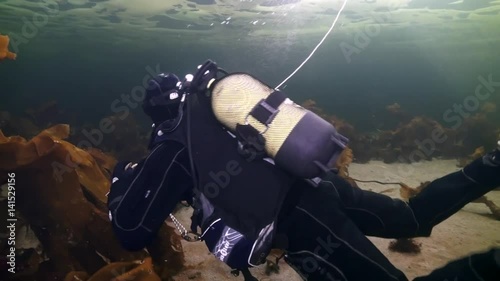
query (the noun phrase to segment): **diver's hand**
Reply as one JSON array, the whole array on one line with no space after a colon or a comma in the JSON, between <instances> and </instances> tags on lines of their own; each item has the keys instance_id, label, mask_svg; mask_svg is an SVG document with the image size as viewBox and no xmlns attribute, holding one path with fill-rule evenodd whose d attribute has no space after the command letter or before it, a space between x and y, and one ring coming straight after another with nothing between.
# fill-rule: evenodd
<instances>
[{"instance_id":1,"label":"diver's hand","mask_svg":"<svg viewBox=\"0 0 500 281\"><path fill-rule=\"evenodd\" d=\"M493 151L486 154L482 157L474 161L462 169L465 176L470 180L477 183L482 185L493 186L497 187L500 186L500 141L497 142L497 148Z\"/></svg>"},{"instance_id":2,"label":"diver's hand","mask_svg":"<svg viewBox=\"0 0 500 281\"><path fill-rule=\"evenodd\" d=\"M497 143L497 147L496 149L493 153L492 158L492 162L496 164L498 166L500 166L500 141L499 139Z\"/></svg>"},{"instance_id":3,"label":"diver's hand","mask_svg":"<svg viewBox=\"0 0 500 281\"><path fill-rule=\"evenodd\" d=\"M120 161L115 167L112 174L112 179L111 181L112 185L117 181L122 178L125 177L132 175L137 164L129 161Z\"/></svg>"},{"instance_id":4,"label":"diver's hand","mask_svg":"<svg viewBox=\"0 0 500 281\"><path fill-rule=\"evenodd\" d=\"M500 167L500 141L498 141L497 144L497 148L493 151L483 156L483 160L484 164L493 167Z\"/></svg>"},{"instance_id":5,"label":"diver's hand","mask_svg":"<svg viewBox=\"0 0 500 281\"><path fill-rule=\"evenodd\" d=\"M135 169L140 164L129 161L121 161L116 164L111 177L111 183L110 188L107 194L108 200L107 204L109 211L109 220L112 222L113 218L111 210L119 204L120 200L116 200L121 198L126 189L130 186L130 182L132 181L139 169Z\"/></svg>"}]
</instances>

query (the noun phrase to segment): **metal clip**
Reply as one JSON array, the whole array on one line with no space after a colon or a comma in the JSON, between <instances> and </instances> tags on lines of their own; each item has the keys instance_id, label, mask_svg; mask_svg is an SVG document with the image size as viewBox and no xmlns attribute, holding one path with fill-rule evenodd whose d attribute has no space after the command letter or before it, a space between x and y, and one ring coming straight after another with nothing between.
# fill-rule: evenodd
<instances>
[{"instance_id":1,"label":"metal clip","mask_svg":"<svg viewBox=\"0 0 500 281\"><path fill-rule=\"evenodd\" d=\"M269 127L269 126L264 124L266 128L261 132L257 132L261 135L265 134L268 131ZM251 114L247 114L247 116L245 118L245 123L243 124L248 125L249 125L249 123L248 119L250 115Z\"/></svg>"},{"instance_id":2,"label":"metal clip","mask_svg":"<svg viewBox=\"0 0 500 281\"><path fill-rule=\"evenodd\" d=\"M187 241L190 242L196 242L201 240L201 239L200 235L191 232L187 232L183 234L182 233L182 238Z\"/></svg>"}]
</instances>

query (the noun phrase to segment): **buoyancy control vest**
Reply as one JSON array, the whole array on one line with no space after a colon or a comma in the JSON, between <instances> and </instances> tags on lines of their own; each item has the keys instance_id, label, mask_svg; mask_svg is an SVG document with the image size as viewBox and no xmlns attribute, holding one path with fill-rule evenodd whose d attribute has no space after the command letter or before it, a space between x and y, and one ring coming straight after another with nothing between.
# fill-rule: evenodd
<instances>
[{"instance_id":1,"label":"buoyancy control vest","mask_svg":"<svg viewBox=\"0 0 500 281\"><path fill-rule=\"evenodd\" d=\"M233 269L233 274L237 275L242 272L246 281L255 280L247 268L264 263L273 245L278 216L284 200L296 177L276 166L268 159L257 159L250 161L238 152L238 140L223 127L214 116L210 106L210 101L204 94L186 96L187 116L180 117L180 122L165 122L159 125L152 135L151 145L154 146L166 140L177 141L190 148L190 155L193 167L190 172L195 178L195 187L191 231L197 234L200 227L202 232L200 238L214 255Z\"/></svg>"},{"instance_id":2,"label":"buoyancy control vest","mask_svg":"<svg viewBox=\"0 0 500 281\"><path fill-rule=\"evenodd\" d=\"M297 178L265 159L261 159L250 161L241 156L238 150L238 141L215 117L211 109L209 98L201 94L186 96L189 118L183 118L177 129L173 132L163 135L156 139L167 139L179 141L188 146L187 134L190 134L190 142L193 161L197 178L198 189L216 208L217 215L224 219L227 225L239 231L251 239L255 239L258 235L260 230L274 221L277 217L284 199L290 187ZM191 127L187 130L188 122Z\"/></svg>"}]
</instances>

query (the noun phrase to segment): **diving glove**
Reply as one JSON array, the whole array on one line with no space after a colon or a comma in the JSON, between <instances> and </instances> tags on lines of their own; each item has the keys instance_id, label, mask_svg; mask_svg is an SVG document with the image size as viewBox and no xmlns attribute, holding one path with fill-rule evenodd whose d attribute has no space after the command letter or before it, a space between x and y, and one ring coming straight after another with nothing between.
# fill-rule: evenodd
<instances>
[{"instance_id":1,"label":"diving glove","mask_svg":"<svg viewBox=\"0 0 500 281\"><path fill-rule=\"evenodd\" d=\"M494 165L500 166L500 139L497 143L497 147L495 151L492 154L491 160Z\"/></svg>"},{"instance_id":2,"label":"diving glove","mask_svg":"<svg viewBox=\"0 0 500 281\"><path fill-rule=\"evenodd\" d=\"M497 148L493 151L474 161L470 164L463 168L463 172L467 178L479 184L484 185L495 187L500 186L500 140L497 143Z\"/></svg>"}]
</instances>

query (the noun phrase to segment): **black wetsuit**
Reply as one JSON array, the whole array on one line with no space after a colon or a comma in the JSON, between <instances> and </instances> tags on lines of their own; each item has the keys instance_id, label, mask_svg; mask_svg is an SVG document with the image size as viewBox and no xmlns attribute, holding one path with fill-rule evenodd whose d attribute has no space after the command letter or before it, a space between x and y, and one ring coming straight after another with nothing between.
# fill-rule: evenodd
<instances>
[{"instance_id":1,"label":"black wetsuit","mask_svg":"<svg viewBox=\"0 0 500 281\"><path fill-rule=\"evenodd\" d=\"M284 201L289 203L287 211L283 212L279 231L288 236L288 242L286 261L308 280L408 280L402 272L391 264L388 260L365 235L386 238L404 238L429 236L434 226L451 216L468 203L500 185L500 167L490 168L477 160L463 170L455 172L435 180L417 196L411 199L408 204L401 200L355 187L334 174L327 175L318 188L304 188L294 199ZM485 253L475 254L451 263L427 276L414 279L419 281L500 280L500 247Z\"/></svg>"},{"instance_id":2,"label":"black wetsuit","mask_svg":"<svg viewBox=\"0 0 500 281\"><path fill-rule=\"evenodd\" d=\"M354 187L332 172L327 173L315 188L306 180L297 178L263 159L245 161L237 151L238 141L227 132L214 117L208 97L200 94L187 96L187 118L176 118L182 122L167 133L161 133L175 123L157 121L177 116L171 113L179 106L171 103L167 94L164 106L145 107L145 112L155 120L158 126L153 129L149 155L135 165L130 165L128 161L121 162L115 167L108 203L114 231L124 247L131 250L140 250L151 242L167 217L181 200L191 200L195 183L220 211L220 216L228 225L250 237L258 233L261 228L272 222L277 222L276 247L282 247L287 254L284 259L301 275L308 280L343 280L358 281L408 280L402 272L394 267L384 255L367 239L365 235L389 238L406 238L422 236L429 236L433 227L456 212L468 203L500 185L500 163L491 166L482 159L477 160L462 170L437 179L407 204L404 201ZM460 260L417 280L500 280L500 248ZM148 89L148 95L161 97L176 85L177 77L163 75L159 84L155 83Z\"/></svg>"},{"instance_id":3,"label":"black wetsuit","mask_svg":"<svg viewBox=\"0 0 500 281\"><path fill-rule=\"evenodd\" d=\"M327 174L316 188L310 186L306 181L298 179L292 185L279 214L278 237L286 237L286 243L280 245L286 247L285 259L300 275L309 280L407 280L403 272L394 267L384 255L367 239L365 235L388 238L406 238L430 235L433 227L456 212L468 203L500 185L500 167L489 167L479 159L462 170L437 179L408 203L380 194L354 187L334 173ZM147 196L160 196L162 203L151 206L138 206L133 202L126 202L110 193L110 209L116 209L116 204L123 204L119 212L113 214L113 225L118 238L127 249L138 250L150 243L166 218L178 202L189 199L192 182L187 148L181 143L167 139L151 147L151 153L134 167L125 168L127 161L119 163L115 170L111 193L133 186L132 190L144 190L152 186L163 186L159 192ZM427 276L414 280L497 280L500 275L500 248L488 252L474 255L449 264ZM121 231L116 222L120 221L121 226L133 228L136 222L142 219L145 210L151 212L141 231L134 231L132 235Z\"/></svg>"}]
</instances>

